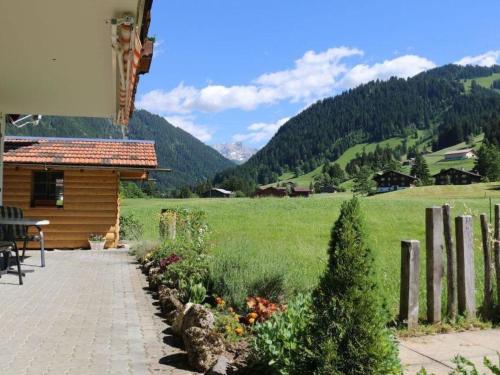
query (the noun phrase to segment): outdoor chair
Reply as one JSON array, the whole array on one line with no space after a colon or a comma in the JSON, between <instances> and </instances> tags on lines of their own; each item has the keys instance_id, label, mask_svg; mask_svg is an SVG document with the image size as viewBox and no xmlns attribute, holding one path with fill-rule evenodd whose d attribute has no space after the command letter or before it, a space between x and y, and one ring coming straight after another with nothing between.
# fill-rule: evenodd
<instances>
[{"instance_id":1,"label":"outdoor chair","mask_svg":"<svg viewBox=\"0 0 500 375\"><path fill-rule=\"evenodd\" d=\"M25 276L21 269L21 263L18 249L15 242L7 241L0 241L0 277L5 274L11 273L18 274L19 280L19 284L23 285L22 277ZM17 266L17 271L11 270L13 259ZM15 255L15 261L13 258L12 253L16 254Z\"/></svg>"},{"instance_id":2,"label":"outdoor chair","mask_svg":"<svg viewBox=\"0 0 500 375\"><path fill-rule=\"evenodd\" d=\"M28 242L33 241L41 242L41 237L37 234L32 235L28 233L28 227L24 225L0 225L0 229L4 234L3 238L10 241L16 241L23 242L23 247L22 251L21 262L24 262L25 253L27 249ZM22 219L24 216L23 209L16 207L4 206L0 206L0 217L4 218L15 219Z\"/></svg>"}]
</instances>

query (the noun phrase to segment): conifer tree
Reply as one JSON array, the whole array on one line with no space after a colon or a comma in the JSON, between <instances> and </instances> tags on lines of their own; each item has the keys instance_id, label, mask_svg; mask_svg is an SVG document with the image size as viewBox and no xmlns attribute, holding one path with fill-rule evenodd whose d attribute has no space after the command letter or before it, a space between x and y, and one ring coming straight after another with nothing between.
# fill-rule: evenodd
<instances>
[{"instance_id":1,"label":"conifer tree","mask_svg":"<svg viewBox=\"0 0 500 375\"><path fill-rule=\"evenodd\" d=\"M312 374L398 374L401 370L396 346L386 326L388 315L383 307L374 278L372 253L366 244L358 198L354 198L342 204L340 216L332 229L329 247L329 260L327 269L313 295L311 333L310 347L311 357L308 366Z\"/></svg>"},{"instance_id":2,"label":"conifer tree","mask_svg":"<svg viewBox=\"0 0 500 375\"><path fill-rule=\"evenodd\" d=\"M414 164L411 169L411 174L419 179L421 185L429 185L432 183L430 174L429 169L427 163L425 159L421 154L417 154L415 158L415 160Z\"/></svg>"}]
</instances>

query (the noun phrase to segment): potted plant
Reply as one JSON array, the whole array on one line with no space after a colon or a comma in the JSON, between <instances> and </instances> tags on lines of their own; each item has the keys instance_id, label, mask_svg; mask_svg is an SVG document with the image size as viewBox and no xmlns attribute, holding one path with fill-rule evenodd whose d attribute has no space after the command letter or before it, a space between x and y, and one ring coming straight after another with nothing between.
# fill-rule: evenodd
<instances>
[{"instance_id":1,"label":"potted plant","mask_svg":"<svg viewBox=\"0 0 500 375\"><path fill-rule=\"evenodd\" d=\"M88 239L90 246L91 250L103 250L105 245L106 240L104 235L98 234L91 234Z\"/></svg>"}]
</instances>

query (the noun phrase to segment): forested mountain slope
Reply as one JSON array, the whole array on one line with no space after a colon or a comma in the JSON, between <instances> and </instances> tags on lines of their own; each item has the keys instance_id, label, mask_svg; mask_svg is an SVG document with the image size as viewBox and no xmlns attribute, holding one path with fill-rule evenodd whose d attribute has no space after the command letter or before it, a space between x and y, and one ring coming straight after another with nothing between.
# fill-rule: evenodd
<instances>
[{"instance_id":1,"label":"forested mountain slope","mask_svg":"<svg viewBox=\"0 0 500 375\"><path fill-rule=\"evenodd\" d=\"M377 142L394 137L404 137L418 130L429 130L434 137L433 146L437 149L463 142L467 136L480 134L484 129L487 136L499 126L500 95L493 90L473 84L466 94L463 82L468 79L487 76L500 72L500 65L489 68L446 65L407 79L392 78L387 81L373 81L345 92L337 96L319 101L291 119L281 127L268 144L243 165L224 172L216 176L215 182L221 182L229 176L236 176L262 184L273 182L286 171L301 170L307 173L325 162L335 160L345 151L356 144L368 142Z\"/></svg>"},{"instance_id":2,"label":"forested mountain slope","mask_svg":"<svg viewBox=\"0 0 500 375\"><path fill-rule=\"evenodd\" d=\"M179 188L185 185L191 185L203 180L212 178L217 172L235 165L214 150L183 130L174 126L161 117L142 110L137 110L131 120L127 131L129 139L152 140L156 141L156 149L159 165L165 168L171 168L172 172L167 173L161 172L153 173L152 177L157 180L157 186L161 189L168 189ZM105 119L44 116L38 126L29 126L19 129L10 125L7 129L7 135L94 138L123 138L122 129Z\"/></svg>"}]
</instances>

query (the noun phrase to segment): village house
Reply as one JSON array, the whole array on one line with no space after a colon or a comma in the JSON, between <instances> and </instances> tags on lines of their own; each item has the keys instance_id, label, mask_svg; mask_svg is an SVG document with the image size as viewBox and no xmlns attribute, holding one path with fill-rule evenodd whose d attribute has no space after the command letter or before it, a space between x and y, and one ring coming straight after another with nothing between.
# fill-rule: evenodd
<instances>
[{"instance_id":1,"label":"village house","mask_svg":"<svg viewBox=\"0 0 500 375\"><path fill-rule=\"evenodd\" d=\"M204 198L229 198L235 195L232 191L230 191L220 188L213 188L203 193L202 196Z\"/></svg>"},{"instance_id":2,"label":"village house","mask_svg":"<svg viewBox=\"0 0 500 375\"><path fill-rule=\"evenodd\" d=\"M373 179L377 185L377 192L385 192L403 189L405 188L414 187L418 179L414 176L409 175L399 172L390 170L388 171L380 172L376 173Z\"/></svg>"},{"instance_id":3,"label":"village house","mask_svg":"<svg viewBox=\"0 0 500 375\"><path fill-rule=\"evenodd\" d=\"M120 180L147 180L149 171L158 168L154 142L149 141L88 139L33 137L6 137L4 153L4 188L3 205L17 207L23 209L25 218L37 218L42 217L51 221L45 230L45 248L88 248L88 235L95 233L105 235L107 248L118 246L120 221L119 184ZM36 242L32 244L35 248L39 246Z\"/></svg>"},{"instance_id":4,"label":"village house","mask_svg":"<svg viewBox=\"0 0 500 375\"><path fill-rule=\"evenodd\" d=\"M311 191L309 188L303 187L293 187L290 195L292 197L309 197L311 193Z\"/></svg>"},{"instance_id":5,"label":"village house","mask_svg":"<svg viewBox=\"0 0 500 375\"><path fill-rule=\"evenodd\" d=\"M446 169L443 169L438 173L434 175L436 185L462 185L475 183L479 183L481 180L481 176L475 172L454 168L450 168Z\"/></svg>"},{"instance_id":6,"label":"village house","mask_svg":"<svg viewBox=\"0 0 500 375\"><path fill-rule=\"evenodd\" d=\"M287 188L285 187L279 187L272 186L268 187L259 187L256 191L254 195L257 197L283 197L287 196Z\"/></svg>"},{"instance_id":7,"label":"village house","mask_svg":"<svg viewBox=\"0 0 500 375\"><path fill-rule=\"evenodd\" d=\"M314 191L317 193L336 193L342 190L337 186L335 185L325 185L321 187L319 191Z\"/></svg>"},{"instance_id":8,"label":"village house","mask_svg":"<svg viewBox=\"0 0 500 375\"><path fill-rule=\"evenodd\" d=\"M475 158L477 157L476 151L474 149L468 148L467 149L457 150L448 152L444 154L444 158L446 161L457 160L462 160L466 159Z\"/></svg>"}]
</instances>

